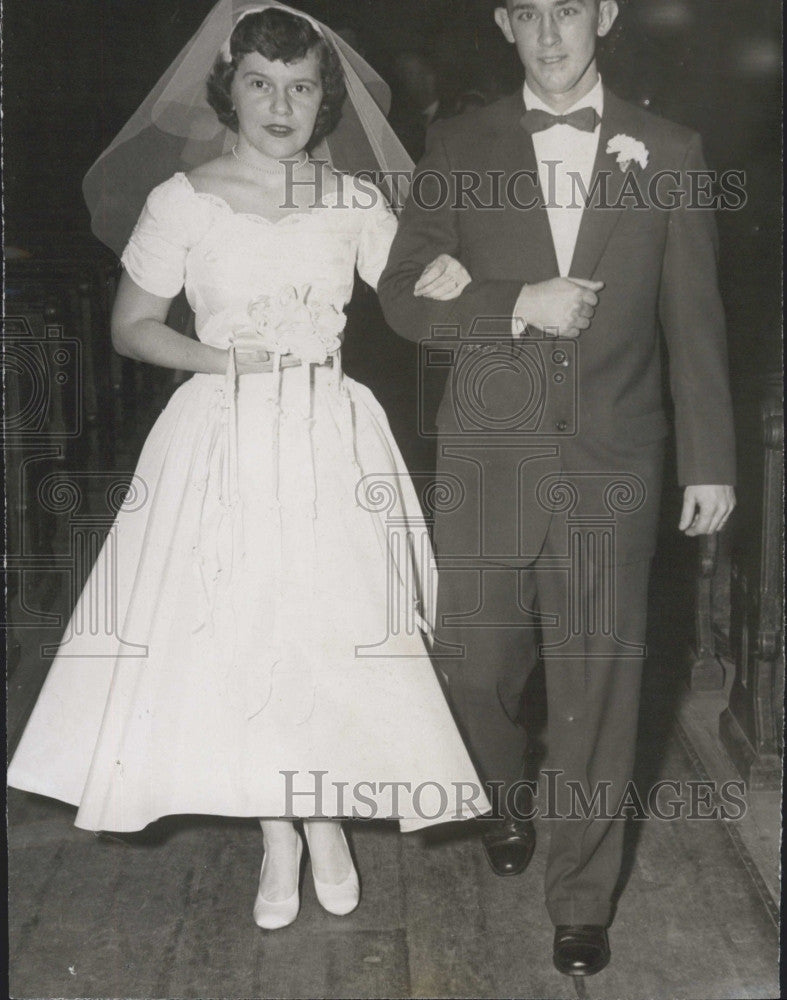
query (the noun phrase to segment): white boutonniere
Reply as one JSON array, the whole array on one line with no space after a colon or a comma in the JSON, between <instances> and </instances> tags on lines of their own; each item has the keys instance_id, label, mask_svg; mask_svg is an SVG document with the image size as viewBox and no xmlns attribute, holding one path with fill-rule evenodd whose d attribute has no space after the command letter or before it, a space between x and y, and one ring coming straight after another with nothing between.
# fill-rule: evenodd
<instances>
[{"instance_id":1,"label":"white boutonniere","mask_svg":"<svg viewBox=\"0 0 787 1000\"><path fill-rule=\"evenodd\" d=\"M628 170L632 162L636 162L643 169L648 165L649 153L644 144L640 141L624 134L616 134L609 142L606 149L607 154L617 154L617 162L623 172Z\"/></svg>"}]
</instances>

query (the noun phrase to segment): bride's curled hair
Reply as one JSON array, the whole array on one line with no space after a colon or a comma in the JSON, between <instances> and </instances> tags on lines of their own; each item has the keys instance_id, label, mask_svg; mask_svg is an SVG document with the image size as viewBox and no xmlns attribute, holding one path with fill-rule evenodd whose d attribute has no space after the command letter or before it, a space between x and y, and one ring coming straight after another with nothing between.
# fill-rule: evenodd
<instances>
[{"instance_id":1,"label":"bride's curled hair","mask_svg":"<svg viewBox=\"0 0 787 1000\"><path fill-rule=\"evenodd\" d=\"M256 51L269 61L279 60L287 64L301 60L314 48L318 54L323 97L307 149L311 148L334 129L340 120L342 107L346 94L343 72L338 57L329 44L305 18L272 7L243 17L236 25L230 39L231 62L226 62L222 54L218 55L207 81L207 99L222 124L237 132L238 122L231 96L231 88L236 69L245 55Z\"/></svg>"}]
</instances>

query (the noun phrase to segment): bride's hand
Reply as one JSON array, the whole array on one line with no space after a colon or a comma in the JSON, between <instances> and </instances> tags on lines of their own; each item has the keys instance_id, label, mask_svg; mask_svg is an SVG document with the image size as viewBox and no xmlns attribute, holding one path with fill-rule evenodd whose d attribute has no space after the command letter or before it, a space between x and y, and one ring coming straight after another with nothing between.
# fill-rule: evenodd
<instances>
[{"instance_id":1,"label":"bride's hand","mask_svg":"<svg viewBox=\"0 0 787 1000\"><path fill-rule=\"evenodd\" d=\"M235 360L236 370L238 375L263 372L272 370L272 362L270 353L263 349L257 349L251 350L247 349L239 350L236 347Z\"/></svg>"},{"instance_id":2,"label":"bride's hand","mask_svg":"<svg viewBox=\"0 0 787 1000\"><path fill-rule=\"evenodd\" d=\"M472 279L467 271L459 261L447 254L441 254L425 267L414 288L414 295L441 301L447 301L457 298Z\"/></svg>"},{"instance_id":3,"label":"bride's hand","mask_svg":"<svg viewBox=\"0 0 787 1000\"><path fill-rule=\"evenodd\" d=\"M273 371L273 354L258 346L260 338L255 335L240 333L234 339L236 371L238 375ZM291 354L280 356L280 367L286 368L299 366L302 362L300 358ZM336 336L341 344L344 340L344 330Z\"/></svg>"},{"instance_id":4,"label":"bride's hand","mask_svg":"<svg viewBox=\"0 0 787 1000\"><path fill-rule=\"evenodd\" d=\"M236 370L238 375L272 370L272 357L269 351L261 346L261 338L257 333L250 330L239 330L234 333L231 341L235 351L235 360Z\"/></svg>"}]
</instances>

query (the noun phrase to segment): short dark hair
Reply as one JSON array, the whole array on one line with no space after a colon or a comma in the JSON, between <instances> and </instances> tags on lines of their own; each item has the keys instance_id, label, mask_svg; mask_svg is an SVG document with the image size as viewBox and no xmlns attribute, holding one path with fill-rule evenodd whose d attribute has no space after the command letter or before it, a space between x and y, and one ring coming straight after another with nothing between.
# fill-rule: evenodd
<instances>
[{"instance_id":1,"label":"short dark hair","mask_svg":"<svg viewBox=\"0 0 787 1000\"><path fill-rule=\"evenodd\" d=\"M306 19L275 8L269 8L243 17L236 25L230 39L231 62L226 62L219 53L207 81L207 99L222 124L237 132L238 122L231 95L231 87L237 68L243 57L256 51L269 61L279 60L287 64L303 60L311 50L317 51L323 95L312 135L306 147L310 149L333 130L339 122L346 91L343 71L337 55L331 46Z\"/></svg>"}]
</instances>

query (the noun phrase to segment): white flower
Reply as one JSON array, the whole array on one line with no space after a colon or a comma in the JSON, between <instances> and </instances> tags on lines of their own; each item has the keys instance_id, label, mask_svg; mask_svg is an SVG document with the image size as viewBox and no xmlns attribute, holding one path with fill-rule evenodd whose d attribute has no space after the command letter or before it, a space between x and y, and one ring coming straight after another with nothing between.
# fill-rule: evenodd
<instances>
[{"instance_id":1,"label":"white flower","mask_svg":"<svg viewBox=\"0 0 787 1000\"><path fill-rule=\"evenodd\" d=\"M634 160L643 170L647 165L650 153L642 142L625 134L618 134L609 140L606 150L607 154L617 154L616 161L623 172L627 171Z\"/></svg>"},{"instance_id":2,"label":"white flower","mask_svg":"<svg viewBox=\"0 0 787 1000\"><path fill-rule=\"evenodd\" d=\"M247 307L247 314L255 337L259 337L259 346L274 354L295 356L307 363L324 363L328 355L339 349L342 344L339 336L347 320L342 310L336 308L327 295L322 295L309 286L300 291L292 286L285 286L274 296L263 294L252 300ZM241 323L236 332L240 333Z\"/></svg>"},{"instance_id":3,"label":"white flower","mask_svg":"<svg viewBox=\"0 0 787 1000\"><path fill-rule=\"evenodd\" d=\"M279 290L278 300L279 304L286 309L287 307L292 305L297 302L299 297L297 289L293 286L284 286Z\"/></svg>"},{"instance_id":4,"label":"white flower","mask_svg":"<svg viewBox=\"0 0 787 1000\"><path fill-rule=\"evenodd\" d=\"M270 295L260 295L249 303L247 311L253 326L260 339L259 347L271 352L279 352L280 344L280 333L278 327L277 309Z\"/></svg>"},{"instance_id":5,"label":"white flower","mask_svg":"<svg viewBox=\"0 0 787 1000\"><path fill-rule=\"evenodd\" d=\"M315 330L320 337L327 342L334 340L343 329L346 321L344 313L339 311L332 303L319 302L311 305L310 312Z\"/></svg>"},{"instance_id":6,"label":"white flower","mask_svg":"<svg viewBox=\"0 0 787 1000\"><path fill-rule=\"evenodd\" d=\"M289 331L286 340L288 352L298 357L304 362L309 363L322 364L326 361L328 352L325 345L317 335L312 330L302 326L298 326Z\"/></svg>"},{"instance_id":7,"label":"white flower","mask_svg":"<svg viewBox=\"0 0 787 1000\"><path fill-rule=\"evenodd\" d=\"M261 326L268 325L273 305L271 296L267 295L260 295L249 303L247 310L250 317L255 323Z\"/></svg>"}]
</instances>

